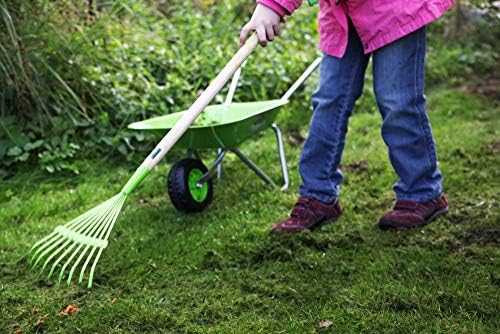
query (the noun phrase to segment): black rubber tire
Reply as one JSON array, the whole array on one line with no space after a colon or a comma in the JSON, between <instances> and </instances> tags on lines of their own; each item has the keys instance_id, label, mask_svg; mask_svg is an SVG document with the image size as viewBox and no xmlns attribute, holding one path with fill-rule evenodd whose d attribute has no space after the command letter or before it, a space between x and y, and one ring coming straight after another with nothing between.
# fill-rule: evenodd
<instances>
[{"instance_id":1,"label":"black rubber tire","mask_svg":"<svg viewBox=\"0 0 500 334\"><path fill-rule=\"evenodd\" d=\"M167 188L170 199L175 208L180 211L188 213L199 212L203 211L210 203L213 197L213 186L211 178L206 183L208 187L206 197L201 201L197 201L192 195L189 186L189 176L192 171L196 169L200 171L204 174L209 170L207 168L200 160L189 158L176 162L172 167L168 175Z\"/></svg>"}]
</instances>

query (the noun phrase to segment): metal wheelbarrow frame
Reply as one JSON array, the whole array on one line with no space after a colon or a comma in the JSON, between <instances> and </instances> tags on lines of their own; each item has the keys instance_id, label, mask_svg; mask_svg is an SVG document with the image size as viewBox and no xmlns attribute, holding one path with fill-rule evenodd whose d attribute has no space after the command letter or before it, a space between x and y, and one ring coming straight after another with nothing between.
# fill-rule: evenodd
<instances>
[{"instance_id":1,"label":"metal wheelbarrow frame","mask_svg":"<svg viewBox=\"0 0 500 334\"><path fill-rule=\"evenodd\" d=\"M185 212L199 212L206 208L213 198L213 191L212 178L216 174L219 179L222 174L222 162L227 152L232 152L253 171L267 184L273 187L277 187L276 183L261 169L251 160L238 149L238 145L269 127L273 129L276 137L283 179L281 190L287 190L289 183L289 178L281 130L274 121L280 107L288 103L291 96L313 72L321 62L321 57L315 59L280 99L275 100L233 103L233 99L241 73L241 67L234 74L224 104L209 105L175 145L187 149L187 158L176 162L171 168L168 178L168 191L171 201L178 210ZM130 129L156 132L163 135L175 125L185 111L182 111L133 123L128 126ZM208 168L204 165L198 153L199 149L217 149L216 157Z\"/></svg>"}]
</instances>

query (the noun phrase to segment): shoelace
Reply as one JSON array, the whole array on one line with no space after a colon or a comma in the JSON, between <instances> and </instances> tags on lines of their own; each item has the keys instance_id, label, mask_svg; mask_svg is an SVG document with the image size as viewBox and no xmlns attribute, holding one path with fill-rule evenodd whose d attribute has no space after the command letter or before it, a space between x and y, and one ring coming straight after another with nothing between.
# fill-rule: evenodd
<instances>
[{"instance_id":1,"label":"shoelace","mask_svg":"<svg viewBox=\"0 0 500 334\"><path fill-rule=\"evenodd\" d=\"M296 204L295 205L290 216L296 218L300 218L304 212L305 212L309 209L311 201L309 198L300 198Z\"/></svg>"},{"instance_id":2,"label":"shoelace","mask_svg":"<svg viewBox=\"0 0 500 334\"><path fill-rule=\"evenodd\" d=\"M395 206L395 210L402 210L414 212L421 212L425 211L428 207L427 205L420 204L416 202L403 200L399 200L401 201L397 201ZM433 205L434 207L437 203L437 199L433 199L428 203Z\"/></svg>"},{"instance_id":3,"label":"shoelace","mask_svg":"<svg viewBox=\"0 0 500 334\"><path fill-rule=\"evenodd\" d=\"M403 200L400 200L396 202L394 209L397 210L404 210L413 211L418 208L418 204L415 202Z\"/></svg>"}]
</instances>

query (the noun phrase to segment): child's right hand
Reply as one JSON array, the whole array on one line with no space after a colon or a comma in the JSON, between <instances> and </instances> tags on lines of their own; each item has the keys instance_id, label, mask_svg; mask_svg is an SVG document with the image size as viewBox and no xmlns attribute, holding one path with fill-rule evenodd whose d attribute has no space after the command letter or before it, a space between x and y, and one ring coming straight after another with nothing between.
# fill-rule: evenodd
<instances>
[{"instance_id":1,"label":"child's right hand","mask_svg":"<svg viewBox=\"0 0 500 334\"><path fill-rule=\"evenodd\" d=\"M260 45L265 46L267 45L268 41L270 42L274 40L275 36L281 36L281 31L280 24L282 20L281 16L273 10L263 5L258 4L249 22L242 28L240 36L240 45L244 44L248 36L251 31L256 31Z\"/></svg>"}]
</instances>

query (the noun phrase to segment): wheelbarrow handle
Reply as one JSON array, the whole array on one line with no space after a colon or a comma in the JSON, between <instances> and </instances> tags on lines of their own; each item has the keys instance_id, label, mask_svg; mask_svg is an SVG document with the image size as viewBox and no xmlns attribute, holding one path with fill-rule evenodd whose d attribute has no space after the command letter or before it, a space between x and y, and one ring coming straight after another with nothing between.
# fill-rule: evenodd
<instances>
[{"instance_id":1,"label":"wheelbarrow handle","mask_svg":"<svg viewBox=\"0 0 500 334\"><path fill-rule=\"evenodd\" d=\"M286 101L290 98L290 97L300 86L313 72L318 66L321 63L322 57L317 57L313 62L303 73L281 98L281 100Z\"/></svg>"},{"instance_id":2,"label":"wheelbarrow handle","mask_svg":"<svg viewBox=\"0 0 500 334\"><path fill-rule=\"evenodd\" d=\"M151 171L168 152L200 114L208 105L230 79L235 72L250 55L257 46L258 42L257 34L254 33L225 66L216 77L197 99L163 138L144 161L142 165Z\"/></svg>"},{"instance_id":3,"label":"wheelbarrow handle","mask_svg":"<svg viewBox=\"0 0 500 334\"><path fill-rule=\"evenodd\" d=\"M237 70L234 74L225 100L223 104L227 106L231 104L234 96L241 73L241 69L244 65L244 62Z\"/></svg>"}]
</instances>

